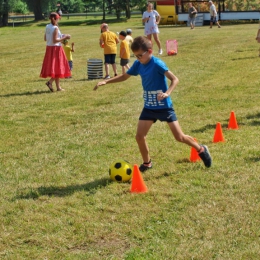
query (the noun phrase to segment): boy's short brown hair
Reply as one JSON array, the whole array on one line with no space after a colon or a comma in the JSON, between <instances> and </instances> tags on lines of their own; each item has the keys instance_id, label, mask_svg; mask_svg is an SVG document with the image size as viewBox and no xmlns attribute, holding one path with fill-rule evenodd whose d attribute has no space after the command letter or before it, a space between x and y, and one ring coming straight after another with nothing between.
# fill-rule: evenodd
<instances>
[{"instance_id":1,"label":"boy's short brown hair","mask_svg":"<svg viewBox=\"0 0 260 260\"><path fill-rule=\"evenodd\" d=\"M140 50L140 49L144 51L147 51L148 49L152 49L152 44L150 40L147 37L141 36L137 37L136 37L133 42L131 46L131 50L134 52Z\"/></svg>"}]
</instances>

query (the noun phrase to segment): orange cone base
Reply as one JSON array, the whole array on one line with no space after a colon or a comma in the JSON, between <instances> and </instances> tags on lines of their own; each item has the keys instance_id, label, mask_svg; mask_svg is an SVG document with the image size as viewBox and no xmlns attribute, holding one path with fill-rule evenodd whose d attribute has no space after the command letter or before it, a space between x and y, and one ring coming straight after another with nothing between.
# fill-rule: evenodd
<instances>
[{"instance_id":1,"label":"orange cone base","mask_svg":"<svg viewBox=\"0 0 260 260\"><path fill-rule=\"evenodd\" d=\"M133 175L132 180L131 187L130 191L133 193L143 193L148 192L148 190L143 180L141 173L140 173L138 165L135 164L133 170Z\"/></svg>"}]
</instances>

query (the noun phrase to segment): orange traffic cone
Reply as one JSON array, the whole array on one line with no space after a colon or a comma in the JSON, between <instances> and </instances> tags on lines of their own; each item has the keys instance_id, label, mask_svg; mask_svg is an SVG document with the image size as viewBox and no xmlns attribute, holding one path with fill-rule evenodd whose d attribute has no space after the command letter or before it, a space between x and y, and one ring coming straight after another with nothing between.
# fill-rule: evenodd
<instances>
[{"instance_id":1,"label":"orange traffic cone","mask_svg":"<svg viewBox=\"0 0 260 260\"><path fill-rule=\"evenodd\" d=\"M133 170L133 175L132 179L131 190L129 190L133 193L144 193L148 191L148 190L143 180L141 173L140 173L138 165L135 164Z\"/></svg>"},{"instance_id":2,"label":"orange traffic cone","mask_svg":"<svg viewBox=\"0 0 260 260\"><path fill-rule=\"evenodd\" d=\"M201 159L198 154L198 153L194 147L191 147L190 161L193 162L197 162L195 161L201 160ZM197 143L197 141L194 137L194 141L196 141Z\"/></svg>"},{"instance_id":3,"label":"orange traffic cone","mask_svg":"<svg viewBox=\"0 0 260 260\"><path fill-rule=\"evenodd\" d=\"M214 143L219 142L225 142L223 135L222 130L221 124L218 122L216 126L216 128L213 141Z\"/></svg>"},{"instance_id":4,"label":"orange traffic cone","mask_svg":"<svg viewBox=\"0 0 260 260\"><path fill-rule=\"evenodd\" d=\"M229 124L228 125L228 129L238 129L238 125L236 119L234 111L232 111L230 115Z\"/></svg>"}]
</instances>

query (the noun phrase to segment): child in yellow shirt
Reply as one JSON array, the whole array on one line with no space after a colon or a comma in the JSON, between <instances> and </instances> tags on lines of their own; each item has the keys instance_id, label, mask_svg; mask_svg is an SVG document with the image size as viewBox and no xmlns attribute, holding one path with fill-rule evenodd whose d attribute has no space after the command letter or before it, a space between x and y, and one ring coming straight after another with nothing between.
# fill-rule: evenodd
<instances>
[{"instance_id":1,"label":"child in yellow shirt","mask_svg":"<svg viewBox=\"0 0 260 260\"><path fill-rule=\"evenodd\" d=\"M73 63L72 52L74 52L74 44L72 41L71 46L70 48L69 43L67 39L63 41L64 46L63 47L66 57L67 58L70 69L71 72L73 68ZM68 77L68 78L72 78L70 77L72 76Z\"/></svg>"},{"instance_id":2,"label":"child in yellow shirt","mask_svg":"<svg viewBox=\"0 0 260 260\"><path fill-rule=\"evenodd\" d=\"M127 35L125 31L121 31L119 34L119 39L121 40L120 47L120 64L122 67L122 74L125 74L126 70L126 68L129 69L130 67L128 63L129 63L130 58L130 54L129 45L125 38L126 38Z\"/></svg>"}]
</instances>

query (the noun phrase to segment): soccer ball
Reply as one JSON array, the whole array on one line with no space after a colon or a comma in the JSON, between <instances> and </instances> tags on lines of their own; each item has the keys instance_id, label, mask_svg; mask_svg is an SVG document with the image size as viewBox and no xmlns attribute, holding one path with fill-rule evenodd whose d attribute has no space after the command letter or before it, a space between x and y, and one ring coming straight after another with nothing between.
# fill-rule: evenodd
<instances>
[{"instance_id":1,"label":"soccer ball","mask_svg":"<svg viewBox=\"0 0 260 260\"><path fill-rule=\"evenodd\" d=\"M129 181L132 177L133 167L127 161L123 160L118 160L116 161L110 165L109 170L109 174L110 178L114 181L121 182L125 182Z\"/></svg>"}]
</instances>

